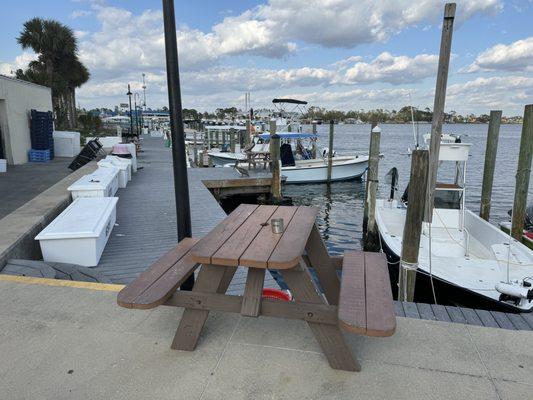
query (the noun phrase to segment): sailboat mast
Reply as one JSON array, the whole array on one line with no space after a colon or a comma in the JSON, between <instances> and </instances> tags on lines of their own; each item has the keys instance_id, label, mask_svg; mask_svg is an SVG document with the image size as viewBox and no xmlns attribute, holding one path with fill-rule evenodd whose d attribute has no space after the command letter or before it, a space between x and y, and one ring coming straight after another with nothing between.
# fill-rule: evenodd
<instances>
[{"instance_id":1,"label":"sailboat mast","mask_svg":"<svg viewBox=\"0 0 533 400\"><path fill-rule=\"evenodd\" d=\"M432 120L430 150L429 176L428 183L428 198L426 204L424 221L431 223L434 203L434 195L436 183L442 128L448 75L454 20L456 8L456 3L446 3L444 13L439 60Z\"/></svg>"}]
</instances>

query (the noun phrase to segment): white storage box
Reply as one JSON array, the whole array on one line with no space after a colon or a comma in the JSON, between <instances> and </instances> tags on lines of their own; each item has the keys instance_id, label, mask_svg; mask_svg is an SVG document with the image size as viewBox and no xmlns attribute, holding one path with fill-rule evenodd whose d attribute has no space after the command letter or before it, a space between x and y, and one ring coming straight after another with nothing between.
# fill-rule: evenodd
<instances>
[{"instance_id":1,"label":"white storage box","mask_svg":"<svg viewBox=\"0 0 533 400\"><path fill-rule=\"evenodd\" d=\"M4 159L0 159L0 173L3 173L7 172L7 161Z\"/></svg>"},{"instance_id":2,"label":"white storage box","mask_svg":"<svg viewBox=\"0 0 533 400\"><path fill-rule=\"evenodd\" d=\"M112 155L108 155L104 160L110 162L114 165L118 167L120 165L126 165L127 167L128 181L131 181L132 177L132 163L133 163L132 159L124 158Z\"/></svg>"},{"instance_id":3,"label":"white storage box","mask_svg":"<svg viewBox=\"0 0 533 400\"><path fill-rule=\"evenodd\" d=\"M133 172L136 172L137 170L137 162L136 145L133 143L127 143L126 146L132 156L131 161L132 159L132 168Z\"/></svg>"},{"instance_id":4,"label":"white storage box","mask_svg":"<svg viewBox=\"0 0 533 400\"><path fill-rule=\"evenodd\" d=\"M117 168L119 169L118 178L118 187L121 188L126 188L128 181L128 166L123 164L114 165L110 160L102 160L97 163L97 164L99 168Z\"/></svg>"},{"instance_id":5,"label":"white storage box","mask_svg":"<svg viewBox=\"0 0 533 400\"><path fill-rule=\"evenodd\" d=\"M115 167L110 167L106 168L99 168L91 174L82 177L66 189L71 192L73 200L80 197L113 197L116 193L118 189L118 181L119 169Z\"/></svg>"},{"instance_id":6,"label":"white storage box","mask_svg":"<svg viewBox=\"0 0 533 400\"><path fill-rule=\"evenodd\" d=\"M80 133L72 131L53 131L54 147L54 155L57 157L75 157L80 151Z\"/></svg>"},{"instance_id":7,"label":"white storage box","mask_svg":"<svg viewBox=\"0 0 533 400\"><path fill-rule=\"evenodd\" d=\"M79 198L75 200L41 232L34 238L39 241L44 261L76 264L89 267L97 266L116 221L116 205L119 198L113 197L106 197L102 198Z\"/></svg>"}]
</instances>

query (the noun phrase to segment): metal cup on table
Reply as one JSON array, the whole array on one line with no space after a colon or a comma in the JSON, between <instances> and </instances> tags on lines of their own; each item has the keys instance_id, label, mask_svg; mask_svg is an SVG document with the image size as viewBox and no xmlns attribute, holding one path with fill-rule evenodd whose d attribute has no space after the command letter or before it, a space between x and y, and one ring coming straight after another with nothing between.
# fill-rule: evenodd
<instances>
[{"instance_id":1,"label":"metal cup on table","mask_svg":"<svg viewBox=\"0 0 533 400\"><path fill-rule=\"evenodd\" d=\"M271 220L271 224L272 232L275 234L282 234L284 230L284 222L283 218L272 218Z\"/></svg>"}]
</instances>

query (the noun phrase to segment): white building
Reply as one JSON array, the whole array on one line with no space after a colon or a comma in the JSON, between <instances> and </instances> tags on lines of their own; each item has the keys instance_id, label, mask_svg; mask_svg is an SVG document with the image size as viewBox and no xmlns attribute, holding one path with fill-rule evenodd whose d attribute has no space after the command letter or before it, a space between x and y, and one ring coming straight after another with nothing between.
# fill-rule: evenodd
<instances>
[{"instance_id":1,"label":"white building","mask_svg":"<svg viewBox=\"0 0 533 400\"><path fill-rule=\"evenodd\" d=\"M6 159L8 164L25 164L28 160L28 152L31 148L30 131L30 110L34 109L38 111L53 111L51 92L51 88L1 75L0 76L0 159Z\"/></svg>"}]
</instances>

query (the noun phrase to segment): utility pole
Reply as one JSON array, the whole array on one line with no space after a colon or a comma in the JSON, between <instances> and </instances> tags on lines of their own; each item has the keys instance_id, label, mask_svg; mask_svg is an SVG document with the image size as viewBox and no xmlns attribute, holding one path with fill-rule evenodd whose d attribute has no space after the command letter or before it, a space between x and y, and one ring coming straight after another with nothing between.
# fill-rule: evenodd
<instances>
[{"instance_id":1,"label":"utility pole","mask_svg":"<svg viewBox=\"0 0 533 400\"><path fill-rule=\"evenodd\" d=\"M189 191L186 160L185 138L183 122L179 71L174 4L174 0L163 0L163 11L167 78L172 148L174 183L175 200L177 223L177 230L178 242L187 237L192 237L192 228L191 221ZM194 284L194 275L191 275L181 286L181 290L191 290Z\"/></svg>"}]
</instances>

